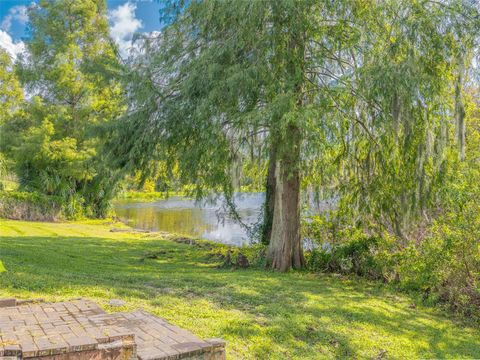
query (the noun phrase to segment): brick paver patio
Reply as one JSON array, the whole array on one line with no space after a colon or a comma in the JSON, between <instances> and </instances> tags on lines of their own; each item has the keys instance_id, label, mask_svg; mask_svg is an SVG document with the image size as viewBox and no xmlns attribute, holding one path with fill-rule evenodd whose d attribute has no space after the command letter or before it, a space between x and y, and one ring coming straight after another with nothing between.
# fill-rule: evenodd
<instances>
[{"instance_id":1,"label":"brick paver patio","mask_svg":"<svg viewBox=\"0 0 480 360\"><path fill-rule=\"evenodd\" d=\"M74 359L139 359L143 360L168 359L225 360L224 341L215 339L205 341L190 333L144 311L137 311L129 313L106 313L94 302L84 299L78 299L66 302L50 303L21 303L13 299L0 299L0 360L35 359L55 360Z\"/></svg>"}]
</instances>

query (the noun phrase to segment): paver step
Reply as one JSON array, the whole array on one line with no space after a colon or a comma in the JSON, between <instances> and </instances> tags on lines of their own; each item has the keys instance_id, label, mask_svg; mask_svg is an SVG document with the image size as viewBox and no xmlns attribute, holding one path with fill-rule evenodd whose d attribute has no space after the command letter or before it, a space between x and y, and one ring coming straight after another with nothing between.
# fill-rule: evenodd
<instances>
[{"instance_id":1,"label":"paver step","mask_svg":"<svg viewBox=\"0 0 480 360\"><path fill-rule=\"evenodd\" d=\"M225 342L219 339L203 340L187 331L171 324L165 320L143 311L107 313L92 301L85 299L76 299L71 301L54 303L20 303L13 299L0 299L0 360L27 359L63 360L70 359L78 360L89 359L129 359L151 360L172 359L225 360Z\"/></svg>"}]
</instances>

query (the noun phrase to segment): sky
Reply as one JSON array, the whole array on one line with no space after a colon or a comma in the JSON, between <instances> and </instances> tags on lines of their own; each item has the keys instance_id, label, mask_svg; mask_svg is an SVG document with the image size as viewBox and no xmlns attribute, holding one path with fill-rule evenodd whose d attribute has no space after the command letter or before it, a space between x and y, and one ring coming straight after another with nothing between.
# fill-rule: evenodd
<instances>
[{"instance_id":1,"label":"sky","mask_svg":"<svg viewBox=\"0 0 480 360\"><path fill-rule=\"evenodd\" d=\"M159 19L159 12L162 1L152 0L107 0L111 36L119 46L122 55L126 56L131 43L131 39L135 33L158 31L162 28ZM28 19L26 15L27 6L39 0L0 0L0 47L5 48L10 55L14 58L24 49L24 41L27 36L26 27Z\"/></svg>"}]
</instances>

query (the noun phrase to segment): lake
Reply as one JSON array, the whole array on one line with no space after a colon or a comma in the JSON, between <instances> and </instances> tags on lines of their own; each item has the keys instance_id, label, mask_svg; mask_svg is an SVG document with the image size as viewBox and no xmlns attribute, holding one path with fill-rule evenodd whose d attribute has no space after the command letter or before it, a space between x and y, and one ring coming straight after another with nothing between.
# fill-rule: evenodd
<instances>
[{"instance_id":1,"label":"lake","mask_svg":"<svg viewBox=\"0 0 480 360\"><path fill-rule=\"evenodd\" d=\"M244 227L230 219L220 216L219 212L222 207L222 200L197 202L188 198L178 197L172 197L167 199L150 202L140 202L129 200L115 202L115 211L118 218L134 228L153 231L162 231L206 239L231 245L239 246L250 243L248 235ZM238 212L245 224L252 225L258 221L264 199L264 193L242 193L235 196Z\"/></svg>"}]
</instances>

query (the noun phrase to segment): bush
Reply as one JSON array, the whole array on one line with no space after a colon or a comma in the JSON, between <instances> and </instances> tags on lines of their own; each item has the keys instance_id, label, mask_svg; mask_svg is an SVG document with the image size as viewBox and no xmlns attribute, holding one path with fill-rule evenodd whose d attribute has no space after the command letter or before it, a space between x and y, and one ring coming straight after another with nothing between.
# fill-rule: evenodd
<instances>
[{"instance_id":1,"label":"bush","mask_svg":"<svg viewBox=\"0 0 480 360\"><path fill-rule=\"evenodd\" d=\"M386 233L381 236L369 236L362 230L344 225L342 227L324 218L313 218L304 224L304 232L316 244L315 248L306 254L307 268L312 271L331 272L345 274L354 274L393 283L403 290L416 292L422 295L423 300L431 304L441 303L452 311L466 317L480 319L480 205L476 197L471 194L460 201L457 196L455 203L427 228L421 239L399 239Z\"/></svg>"},{"instance_id":2,"label":"bush","mask_svg":"<svg viewBox=\"0 0 480 360\"><path fill-rule=\"evenodd\" d=\"M446 305L453 311L468 317L480 318L480 205L473 200L457 211L448 213L433 224L431 234L419 244L410 246L403 251L398 261L399 282L402 287L411 290L417 290L422 292L425 299L435 302L440 302Z\"/></svg>"},{"instance_id":3,"label":"bush","mask_svg":"<svg viewBox=\"0 0 480 360\"><path fill-rule=\"evenodd\" d=\"M328 240L322 240L317 235L321 233L318 229L332 229L333 226L327 224L326 220L316 216L310 223L310 227L306 226L310 234L318 234L313 238L316 245L311 251L306 253L307 268L313 271L332 272L347 274L354 274L376 279L382 277L382 267L376 256L380 250L379 241L376 237L366 235L355 229L348 229L339 231L334 237L332 231L322 232Z\"/></svg>"},{"instance_id":4,"label":"bush","mask_svg":"<svg viewBox=\"0 0 480 360\"><path fill-rule=\"evenodd\" d=\"M57 221L65 218L64 213L64 209L59 198L34 192L24 192L2 191L0 194L0 217L3 218L18 220L45 221Z\"/></svg>"}]
</instances>

